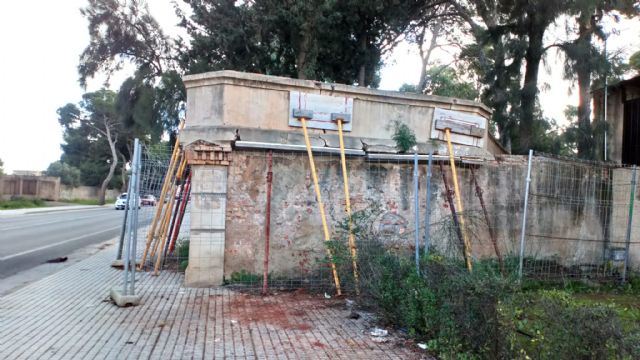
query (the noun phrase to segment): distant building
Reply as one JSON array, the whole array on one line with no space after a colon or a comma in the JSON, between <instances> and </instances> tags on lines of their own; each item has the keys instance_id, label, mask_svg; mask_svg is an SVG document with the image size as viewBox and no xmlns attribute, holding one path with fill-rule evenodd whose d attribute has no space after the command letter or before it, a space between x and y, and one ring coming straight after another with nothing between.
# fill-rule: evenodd
<instances>
[{"instance_id":1,"label":"distant building","mask_svg":"<svg viewBox=\"0 0 640 360\"><path fill-rule=\"evenodd\" d=\"M56 201L59 199L60 191L60 177L55 177L24 175L16 175L14 171L14 175L7 175L0 177L0 199L5 200L18 197L42 199Z\"/></svg>"},{"instance_id":2,"label":"distant building","mask_svg":"<svg viewBox=\"0 0 640 360\"><path fill-rule=\"evenodd\" d=\"M42 176L44 175L44 171L30 170L15 170L11 173L14 175L23 176Z\"/></svg>"},{"instance_id":3,"label":"distant building","mask_svg":"<svg viewBox=\"0 0 640 360\"><path fill-rule=\"evenodd\" d=\"M608 86L607 115L608 130L607 139L607 160L627 164L640 165L640 75ZM604 120L604 89L598 89L593 92L594 114L594 123ZM604 141L598 145L598 154L604 154Z\"/></svg>"}]
</instances>

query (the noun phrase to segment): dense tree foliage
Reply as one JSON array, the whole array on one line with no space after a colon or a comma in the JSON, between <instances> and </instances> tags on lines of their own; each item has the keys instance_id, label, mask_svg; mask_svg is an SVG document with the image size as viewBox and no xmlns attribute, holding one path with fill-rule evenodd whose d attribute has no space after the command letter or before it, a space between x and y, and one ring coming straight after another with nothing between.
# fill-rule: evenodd
<instances>
[{"instance_id":1,"label":"dense tree foliage","mask_svg":"<svg viewBox=\"0 0 640 360\"><path fill-rule=\"evenodd\" d=\"M619 15L632 16L638 14L636 0L621 0L617 1L603 0L584 0L576 2L566 10L567 15L575 18L574 26L569 26L567 30L574 38L557 44L565 56L565 67L564 71L566 79L577 80L578 88L579 102L576 108L576 116L575 125L572 129L577 142L577 153L580 158L595 159L596 138L591 122L591 94L592 77L607 74L608 60L599 48L595 46L594 38L605 42L607 35L602 28L601 21L605 14L615 12Z\"/></svg>"},{"instance_id":2,"label":"dense tree foliage","mask_svg":"<svg viewBox=\"0 0 640 360\"><path fill-rule=\"evenodd\" d=\"M124 82L115 98L115 114L121 123L120 136L128 139L139 137L150 143L158 142L163 133L174 135L184 108L185 90L180 77L185 74L224 69L375 87L379 84L379 71L387 54L402 40L416 45L421 59L421 73L414 85L405 85L402 90L480 100L493 110L491 127L501 142L515 153L525 153L529 148L560 153L575 153L584 158L594 158L598 140L605 130L591 128L590 92L592 87L601 85L606 73L613 74L622 67L614 67L615 56L603 56L602 43L606 35L602 28L603 18L638 17L640 6L636 0L590 0L568 1L518 0L343 0L259 0L245 1L223 0L183 0L175 4L181 28L188 34L188 38L168 38L150 12L144 0L89 0L82 13L89 21L90 42L80 57L79 71L81 85L97 73L111 74L128 61L136 65L136 74ZM551 49L558 49L564 63L565 77L576 82L580 99L566 129L557 126L553 119L544 118L539 103L541 65ZM444 47L456 48L454 64L441 65L433 61L435 51ZM129 141L117 141L116 150L124 167L130 156ZM640 54L629 58L629 66L640 67Z\"/></svg>"},{"instance_id":3,"label":"dense tree foliage","mask_svg":"<svg viewBox=\"0 0 640 360\"><path fill-rule=\"evenodd\" d=\"M183 69L190 73L214 70L228 69L291 77L376 87L379 80L379 71L383 55L392 49L412 21L418 20L421 13L443 1L404 1L382 0L365 1L357 0L336 1L328 0L288 0L284 1L266 0L257 0L249 2L200 0L202 1L187 1L190 15L181 12L182 24L192 38L187 50L180 57Z\"/></svg>"},{"instance_id":4,"label":"dense tree foliage","mask_svg":"<svg viewBox=\"0 0 640 360\"><path fill-rule=\"evenodd\" d=\"M79 186L81 183L81 171L77 168L61 161L55 161L49 165L44 174L48 176L59 177L62 184L73 186Z\"/></svg>"},{"instance_id":5,"label":"dense tree foliage","mask_svg":"<svg viewBox=\"0 0 640 360\"><path fill-rule=\"evenodd\" d=\"M59 121L64 130L63 137L64 142L61 146L63 151L62 161L80 169L83 182L88 185L96 185L100 184L99 203L104 204L106 189L114 177L119 160L117 145L123 138L121 130L124 128L116 111L116 92L104 89L99 91L84 94L82 100L78 105L70 103L58 109Z\"/></svg>"},{"instance_id":6,"label":"dense tree foliage","mask_svg":"<svg viewBox=\"0 0 640 360\"><path fill-rule=\"evenodd\" d=\"M479 91L475 88L473 83L465 81L459 77L460 71L448 66L440 65L431 67L429 70L425 71L424 82L417 85L403 84L399 90L405 92L421 92L426 94L457 98L471 100L478 100L479 95Z\"/></svg>"}]
</instances>

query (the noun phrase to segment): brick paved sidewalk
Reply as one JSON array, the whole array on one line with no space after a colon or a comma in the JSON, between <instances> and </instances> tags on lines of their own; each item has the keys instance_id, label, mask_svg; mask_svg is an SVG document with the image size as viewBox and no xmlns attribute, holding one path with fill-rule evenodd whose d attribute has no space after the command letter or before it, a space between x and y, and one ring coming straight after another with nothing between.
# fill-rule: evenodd
<instances>
[{"instance_id":1,"label":"brick paved sidewalk","mask_svg":"<svg viewBox=\"0 0 640 360\"><path fill-rule=\"evenodd\" d=\"M414 344L389 336L384 343L375 342L367 333L372 324L367 323L366 316L358 320L348 319L343 300L325 299L321 296L301 292L283 293L265 297L233 291L226 288L198 289L182 288L183 274L165 271L158 278L145 273L138 275L137 291L143 296L143 305L120 309L109 301L108 292L111 287L121 284L122 272L108 266L115 255L113 246L82 261L0 299L0 359L288 359L417 359L421 357Z\"/></svg>"}]
</instances>

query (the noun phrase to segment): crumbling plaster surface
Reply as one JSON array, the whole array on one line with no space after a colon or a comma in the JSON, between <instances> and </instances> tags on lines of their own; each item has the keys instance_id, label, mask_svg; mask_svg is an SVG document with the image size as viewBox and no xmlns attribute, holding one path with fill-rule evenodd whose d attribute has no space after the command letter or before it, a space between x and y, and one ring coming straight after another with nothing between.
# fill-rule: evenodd
<instances>
[{"instance_id":1,"label":"crumbling plaster surface","mask_svg":"<svg viewBox=\"0 0 640 360\"><path fill-rule=\"evenodd\" d=\"M183 145L202 139L231 149L229 166L202 166L200 170L215 169L225 174L216 185L225 187L214 196L224 197L224 213L215 215L219 225L214 226L201 219L191 223L192 234L207 234L192 245L187 277L199 286L216 285L237 272L260 274L263 270L266 212L267 150L242 150L234 147L234 141L250 141L303 146L304 140L301 129L288 127L288 91L297 91L354 98L353 131L345 134L345 147L373 153L395 153L389 125L395 120L408 124L416 133L419 153L432 152L443 155L449 153L444 143L429 139L433 109L437 107L469 112L488 118L490 113L484 105L468 101L413 94L405 94L252 74L224 71L185 77L188 96L187 125L180 135ZM601 184L587 176L565 182L574 175L558 173L553 177L554 165L535 158L531 192L542 196L532 199L526 232L526 257L552 258L569 267L577 262L600 262L606 257L604 240L620 237L610 228L621 227L611 217L625 218L619 209L612 211L586 205L602 201ZM290 278L311 275L325 255L321 222L306 152L274 152L271 216L270 273ZM371 161L358 156L347 158L353 212L379 207L380 213L369 223L378 240L410 250L414 241L413 164L409 161ZM519 248L527 159L520 156L493 156L484 148L454 145L454 155L484 160L475 170L500 249L505 256L515 255ZM460 187L475 258L495 256L472 178L469 163L459 167ZM452 221L440 165L434 164L432 182L431 239L436 249L449 255L460 256L457 236L444 225ZM344 219L344 197L339 155L315 154L322 194L332 234L336 234L339 222ZM312 146L338 147L338 136L330 131L309 129ZM426 165L421 163L419 174L420 219L425 217ZM196 211L207 217L210 201L202 201ZM207 176L194 176L194 191L198 182L217 181ZM451 171L446 161L443 167L448 182L453 190ZM572 201L563 202L563 196Z\"/></svg>"},{"instance_id":2,"label":"crumbling plaster surface","mask_svg":"<svg viewBox=\"0 0 640 360\"><path fill-rule=\"evenodd\" d=\"M289 276L314 272L314 264L324 257L322 226L305 153L273 153L273 190L271 210L271 236L270 273ZM225 253L225 276L242 271L259 274L263 270L266 202L266 152L254 151L235 151L229 173L227 220L227 235ZM538 200L530 203L525 255L538 258L555 259L568 266L581 262L599 263L604 255L604 244L588 239L604 239L606 230L600 209L553 201ZM373 206L380 206L382 213L370 223L383 241L411 249L414 241L413 163L369 162L362 158L348 158L348 169L350 177L351 202L355 212ZM527 164L525 157L510 157L509 161L492 162L476 168L475 174L483 191L483 196L502 254L514 256L518 252L522 215L522 205ZM339 156L315 156L322 194L332 233L336 234L338 222L344 219L344 197ZM473 246L473 255L478 258L495 256L468 165L459 169L459 178ZM431 242L441 252L459 256L457 238L448 236L440 225L451 217L440 169L436 164L433 169L432 185ZM571 192L566 197L583 196L584 203L594 203L599 184L588 179L578 184L559 184L550 182L546 175L550 170L547 163L534 161L532 192L547 193L554 189ZM420 217L424 222L425 202L426 165L420 164ZM447 180L453 189L450 168L444 165ZM582 238L582 243L565 239ZM555 236L552 241L543 236Z\"/></svg>"}]
</instances>

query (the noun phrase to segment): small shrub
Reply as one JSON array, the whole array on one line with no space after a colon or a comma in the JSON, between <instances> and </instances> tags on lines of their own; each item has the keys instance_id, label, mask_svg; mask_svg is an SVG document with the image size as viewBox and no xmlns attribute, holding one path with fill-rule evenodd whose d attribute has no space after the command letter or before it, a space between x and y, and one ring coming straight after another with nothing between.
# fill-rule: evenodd
<instances>
[{"instance_id":1,"label":"small shrub","mask_svg":"<svg viewBox=\"0 0 640 360\"><path fill-rule=\"evenodd\" d=\"M262 276L257 274L253 274L245 270L241 270L240 272L235 272L231 274L231 283L245 284L247 285L256 284L262 280Z\"/></svg>"},{"instance_id":2,"label":"small shrub","mask_svg":"<svg viewBox=\"0 0 640 360\"><path fill-rule=\"evenodd\" d=\"M29 208L42 207L46 206L45 200L37 199L28 199L20 197L13 197L9 200L5 201L0 201L0 209L18 209Z\"/></svg>"},{"instance_id":3,"label":"small shrub","mask_svg":"<svg viewBox=\"0 0 640 360\"><path fill-rule=\"evenodd\" d=\"M471 274L467 271L460 256L432 251L428 257L421 259L419 274L416 270L412 251L405 246L378 241L379 237L372 225L378 210L355 213L351 219L358 246L358 263L362 303L377 313L386 325L405 329L408 335L427 343L429 350L442 359L640 359L640 312L627 305L623 307L580 300L579 294L594 296L591 292L606 290L624 297L633 297L638 293L640 281L633 276L625 286L613 285L595 288L582 282L564 282L551 285L542 281L526 280L520 287L512 271L508 277L501 274L497 262L492 260L476 260ZM347 223L342 221L335 241L328 245L341 272L341 279L349 279L350 269L349 253L346 245ZM515 269L518 261L516 257L505 257L507 269Z\"/></svg>"},{"instance_id":4,"label":"small shrub","mask_svg":"<svg viewBox=\"0 0 640 360\"><path fill-rule=\"evenodd\" d=\"M512 324L514 330L508 334L511 351L538 359L597 359L638 358L640 351L633 339L637 339L640 333L636 329L625 331L614 305L597 303L586 304L575 300L572 294L563 290L542 290L536 293L525 293L514 296L502 309L505 322Z\"/></svg>"},{"instance_id":5,"label":"small shrub","mask_svg":"<svg viewBox=\"0 0 640 360\"><path fill-rule=\"evenodd\" d=\"M396 120L393 124L393 132L392 139L396 142L396 146L399 152L405 153L412 149L412 147L416 145L417 141L414 131L408 126L400 121Z\"/></svg>"},{"instance_id":6,"label":"small shrub","mask_svg":"<svg viewBox=\"0 0 640 360\"><path fill-rule=\"evenodd\" d=\"M428 259L424 259L421 274L417 273L414 263L409 258L397 256L380 249L373 253L362 253L361 264L363 293L371 300L369 305L378 311L383 321L406 329L410 336L430 340L430 348L443 358L460 358L460 354L467 354L466 358L477 356L488 358L506 358L508 349L499 316L498 307L501 300L512 292L515 285L511 279L504 279L490 266L477 266L473 273L467 273L462 262L451 262L437 255L431 255Z\"/></svg>"},{"instance_id":7,"label":"small shrub","mask_svg":"<svg viewBox=\"0 0 640 360\"><path fill-rule=\"evenodd\" d=\"M183 240L178 240L175 252L178 262L180 271L185 271L188 266L189 262L188 257L189 259L189 244L190 244L189 240Z\"/></svg>"}]
</instances>

